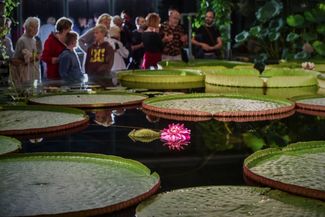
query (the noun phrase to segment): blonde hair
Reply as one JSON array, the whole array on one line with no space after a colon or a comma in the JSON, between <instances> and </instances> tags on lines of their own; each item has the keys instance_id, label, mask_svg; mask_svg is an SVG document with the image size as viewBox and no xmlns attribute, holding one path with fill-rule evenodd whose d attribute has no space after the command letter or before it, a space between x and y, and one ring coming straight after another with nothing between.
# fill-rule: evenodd
<instances>
[{"instance_id":1,"label":"blonde hair","mask_svg":"<svg viewBox=\"0 0 325 217\"><path fill-rule=\"evenodd\" d=\"M146 17L146 21L147 27L151 27L158 28L160 23L160 16L156 13L149 13Z\"/></svg>"},{"instance_id":2,"label":"blonde hair","mask_svg":"<svg viewBox=\"0 0 325 217\"><path fill-rule=\"evenodd\" d=\"M108 33L108 30L106 26L102 24L99 24L94 27L94 31L98 30L98 31L102 32L106 37Z\"/></svg>"},{"instance_id":3,"label":"blonde hair","mask_svg":"<svg viewBox=\"0 0 325 217\"><path fill-rule=\"evenodd\" d=\"M109 35L112 37L120 37L120 35L121 29L117 26L112 26L109 31Z\"/></svg>"},{"instance_id":4,"label":"blonde hair","mask_svg":"<svg viewBox=\"0 0 325 217\"><path fill-rule=\"evenodd\" d=\"M100 24L104 21L103 20L107 19L109 22L110 23L112 18L111 15L107 14L108 13L105 13L101 14L98 18L96 25Z\"/></svg>"}]
</instances>

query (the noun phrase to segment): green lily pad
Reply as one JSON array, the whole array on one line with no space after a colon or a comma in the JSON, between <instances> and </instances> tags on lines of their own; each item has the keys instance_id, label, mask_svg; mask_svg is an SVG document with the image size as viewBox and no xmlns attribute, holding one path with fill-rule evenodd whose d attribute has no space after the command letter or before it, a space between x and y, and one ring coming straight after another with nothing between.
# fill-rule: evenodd
<instances>
[{"instance_id":1,"label":"green lily pad","mask_svg":"<svg viewBox=\"0 0 325 217\"><path fill-rule=\"evenodd\" d=\"M220 117L231 116L252 116L274 114L288 112L294 108L294 104L287 100L281 100L279 99L261 96L238 95L224 94L185 94L181 95L177 95L155 97L145 100L142 105L144 109L151 111L176 115L197 116L211 117L214 116Z\"/></svg>"},{"instance_id":2,"label":"green lily pad","mask_svg":"<svg viewBox=\"0 0 325 217\"><path fill-rule=\"evenodd\" d=\"M181 216L192 217L199 216L210 217L221 216L225 217L242 216L288 217L295 216L299 217L308 216L322 216L325 212L325 203L317 200L304 198L292 195L279 191L266 188L239 186L210 186L206 187L201 187L180 189L173 191L159 194L141 203L136 209L136 217L151 217L155 216L160 217Z\"/></svg>"},{"instance_id":3,"label":"green lily pad","mask_svg":"<svg viewBox=\"0 0 325 217\"><path fill-rule=\"evenodd\" d=\"M0 171L1 175L0 192L0 216L47 216L51 215L74 216L90 216L103 214L115 211L136 204L140 201L150 196L158 190L160 184L159 175L156 173L151 173L149 169L142 164L136 161L125 159L119 157L95 154L71 153L38 153L36 154L19 154L12 156L0 158Z\"/></svg>"},{"instance_id":4,"label":"green lily pad","mask_svg":"<svg viewBox=\"0 0 325 217\"><path fill-rule=\"evenodd\" d=\"M140 104L143 100L147 98L147 96L143 95L127 93L119 92L105 92L107 93L87 94L81 94L83 93L73 94L47 95L37 97L29 99L30 103L49 105L67 106L71 107L84 108L109 107L120 106L135 104Z\"/></svg>"},{"instance_id":5,"label":"green lily pad","mask_svg":"<svg viewBox=\"0 0 325 217\"><path fill-rule=\"evenodd\" d=\"M195 88L199 88L204 86L204 76L201 72L193 70L137 70L133 71L124 71L119 73L119 79L122 85L131 88L144 88L157 90L158 89L180 89Z\"/></svg>"},{"instance_id":6,"label":"green lily pad","mask_svg":"<svg viewBox=\"0 0 325 217\"><path fill-rule=\"evenodd\" d=\"M317 81L316 77L318 72L307 71L300 69L292 69L280 68L281 66L279 68L269 67L263 72L262 76L259 76L259 72L255 69L245 68L239 68L229 69L217 70L206 72L206 76L205 83L223 86L240 87L297 87L312 86L317 85Z\"/></svg>"},{"instance_id":7,"label":"green lily pad","mask_svg":"<svg viewBox=\"0 0 325 217\"><path fill-rule=\"evenodd\" d=\"M305 96L293 98L295 101L298 108L314 110L325 111L325 96L321 95L315 95L313 96Z\"/></svg>"},{"instance_id":8,"label":"green lily pad","mask_svg":"<svg viewBox=\"0 0 325 217\"><path fill-rule=\"evenodd\" d=\"M0 155L2 155L10 153L15 152L20 149L21 149L21 142L18 140L14 138L3 136L0 135Z\"/></svg>"},{"instance_id":9,"label":"green lily pad","mask_svg":"<svg viewBox=\"0 0 325 217\"><path fill-rule=\"evenodd\" d=\"M325 156L325 141L317 141L315 142L303 142L292 144L282 149L268 149L256 152L247 158L244 163L244 174L249 178L257 182L262 183L271 187L305 196L325 200L325 184L324 180L325 168L324 162Z\"/></svg>"},{"instance_id":10,"label":"green lily pad","mask_svg":"<svg viewBox=\"0 0 325 217\"><path fill-rule=\"evenodd\" d=\"M82 126L88 124L88 116L82 110L70 108L66 108L51 106L3 106L0 112L0 134L5 135L15 135L38 134L47 133L70 129Z\"/></svg>"},{"instance_id":11,"label":"green lily pad","mask_svg":"<svg viewBox=\"0 0 325 217\"><path fill-rule=\"evenodd\" d=\"M196 69L200 70L200 67L205 67L218 66L218 67L222 66L228 68L232 68L236 66L249 65L251 65L252 67L253 64L245 62L236 61L218 60L198 59L194 59L196 60L191 60L187 63L186 63L182 61L162 61L158 63L165 69L166 68L185 68Z\"/></svg>"}]
</instances>

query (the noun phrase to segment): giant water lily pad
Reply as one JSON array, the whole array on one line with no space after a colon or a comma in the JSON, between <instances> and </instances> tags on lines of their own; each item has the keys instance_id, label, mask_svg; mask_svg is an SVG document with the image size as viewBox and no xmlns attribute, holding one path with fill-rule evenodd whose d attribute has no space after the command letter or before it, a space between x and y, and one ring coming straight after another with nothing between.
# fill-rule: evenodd
<instances>
[{"instance_id":1,"label":"giant water lily pad","mask_svg":"<svg viewBox=\"0 0 325 217\"><path fill-rule=\"evenodd\" d=\"M140 163L136 161L125 159L119 157L94 154L70 153L39 153L35 154L20 154L9 157L0 157L0 164L1 181L0 186L0 216L41 216L45 215L82 216L89 216L107 213L133 205L150 196L158 190L160 181L158 173L151 173L149 169Z\"/></svg>"},{"instance_id":2,"label":"giant water lily pad","mask_svg":"<svg viewBox=\"0 0 325 217\"><path fill-rule=\"evenodd\" d=\"M271 68L265 70L261 76L256 69L248 68L243 68L227 69L215 70L213 71L211 70L206 73L206 78L205 82L209 84L224 86L241 87L277 87L275 88L284 87L294 87L313 86L317 86L317 81L316 77L318 74L318 72L302 70L303 69L293 69Z\"/></svg>"},{"instance_id":3,"label":"giant water lily pad","mask_svg":"<svg viewBox=\"0 0 325 217\"><path fill-rule=\"evenodd\" d=\"M298 97L294 98L295 102L296 102L296 106L299 108L311 110L325 111L325 96L323 95L315 95L311 96Z\"/></svg>"},{"instance_id":4,"label":"giant water lily pad","mask_svg":"<svg viewBox=\"0 0 325 217\"><path fill-rule=\"evenodd\" d=\"M275 190L271 190L268 188L263 188L240 186L210 186L206 187L201 187L181 189L169 192L159 194L142 203L136 208L136 217L150 217L157 216L161 217L180 216L192 217L199 216L210 217L221 216L225 217L242 216L255 216L276 217L280 216L284 217L299 216L323 216L325 212L325 203L320 201L295 196Z\"/></svg>"},{"instance_id":5,"label":"giant water lily pad","mask_svg":"<svg viewBox=\"0 0 325 217\"><path fill-rule=\"evenodd\" d=\"M317 142L304 142L292 144L282 149L276 148L268 149L256 152L246 159L244 165L244 174L249 178L257 182L262 183L271 187L297 194L324 200L325 198L325 181L324 183L325 175L325 141L319 141Z\"/></svg>"},{"instance_id":6,"label":"giant water lily pad","mask_svg":"<svg viewBox=\"0 0 325 217\"><path fill-rule=\"evenodd\" d=\"M318 72L305 70L301 69L286 69L284 68L274 69L270 68L272 69L266 69L263 73L264 76L268 77L267 82L267 87L299 87L312 86L316 86L317 84L317 78Z\"/></svg>"},{"instance_id":7,"label":"giant water lily pad","mask_svg":"<svg viewBox=\"0 0 325 217\"><path fill-rule=\"evenodd\" d=\"M21 149L21 142L18 140L14 138L3 136L0 135L0 155L2 155L14 152L20 149Z\"/></svg>"},{"instance_id":8,"label":"giant water lily pad","mask_svg":"<svg viewBox=\"0 0 325 217\"><path fill-rule=\"evenodd\" d=\"M178 89L197 88L204 87L204 76L201 72L193 70L137 70L133 71L124 71L119 73L119 79L122 85L131 88L135 88L160 89Z\"/></svg>"},{"instance_id":9,"label":"giant water lily pad","mask_svg":"<svg viewBox=\"0 0 325 217\"><path fill-rule=\"evenodd\" d=\"M38 134L47 133L70 129L73 128L82 126L88 123L88 116L82 111L78 109L66 108L51 106L2 106L0 109L0 134L7 135L15 135Z\"/></svg>"},{"instance_id":10,"label":"giant water lily pad","mask_svg":"<svg viewBox=\"0 0 325 217\"><path fill-rule=\"evenodd\" d=\"M205 116L210 117L215 116L219 117L230 116L252 116L265 115L288 112L294 109L294 105L291 101L267 97L243 95L201 94L184 94L182 95L178 95L155 97L144 101L142 105L144 109L157 112L171 114L193 116Z\"/></svg>"},{"instance_id":11,"label":"giant water lily pad","mask_svg":"<svg viewBox=\"0 0 325 217\"><path fill-rule=\"evenodd\" d=\"M107 93L89 94L85 93L85 94L80 93L74 94L47 95L42 96L33 98L29 100L31 103L49 105L56 105L83 108L109 107L120 106L138 104L140 104L143 100L147 98L147 96L143 95L127 93L117 93Z\"/></svg>"},{"instance_id":12,"label":"giant water lily pad","mask_svg":"<svg viewBox=\"0 0 325 217\"><path fill-rule=\"evenodd\" d=\"M229 93L234 94L248 94L261 95L265 95L273 97L278 97L290 99L290 98L300 96L313 95L317 93L318 88L317 86L295 87L288 88L284 87L280 88L263 88L241 87L235 87L223 86L208 84L206 82L205 88L205 92L208 93L214 93L225 94Z\"/></svg>"},{"instance_id":13,"label":"giant water lily pad","mask_svg":"<svg viewBox=\"0 0 325 217\"><path fill-rule=\"evenodd\" d=\"M219 66L229 68L233 68L233 67L241 65L242 66L246 65L248 66L252 66L252 64L251 63L236 61L217 60L199 59L195 59L197 60L192 60L187 63L186 63L182 61L170 61L170 60L158 62L164 68L193 68L198 69L201 67L212 66L214 66L218 67Z\"/></svg>"}]
</instances>

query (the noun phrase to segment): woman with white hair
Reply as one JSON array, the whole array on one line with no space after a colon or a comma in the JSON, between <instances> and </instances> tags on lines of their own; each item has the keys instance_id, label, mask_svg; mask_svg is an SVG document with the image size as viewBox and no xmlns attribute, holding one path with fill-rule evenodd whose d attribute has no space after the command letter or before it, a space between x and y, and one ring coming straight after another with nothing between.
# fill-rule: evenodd
<instances>
[{"instance_id":1,"label":"woman with white hair","mask_svg":"<svg viewBox=\"0 0 325 217\"><path fill-rule=\"evenodd\" d=\"M121 41L121 29L117 26L112 26L109 32L110 37L108 40L114 51L114 62L111 71L115 72L116 71L120 70L124 70L126 69L126 65L124 61L124 58L127 58L129 54L129 52L127 48L125 47Z\"/></svg>"},{"instance_id":2,"label":"woman with white hair","mask_svg":"<svg viewBox=\"0 0 325 217\"><path fill-rule=\"evenodd\" d=\"M36 82L40 81L40 71L39 67L40 53L41 51L37 49L37 43L35 37L38 33L40 24L40 20L36 17L28 17L24 23L23 28L24 26L24 34L17 40L16 47L11 64L11 78L15 85L20 85L28 83L30 84Z\"/></svg>"},{"instance_id":3,"label":"woman with white hair","mask_svg":"<svg viewBox=\"0 0 325 217\"><path fill-rule=\"evenodd\" d=\"M94 28L92 28L89 30L81 36L80 37L78 42L81 49L85 52L87 52L87 49L95 42L94 33ZM101 15L100 15L97 21L96 25L101 24L103 24L109 31L111 22L112 17L109 14L105 13Z\"/></svg>"}]
</instances>

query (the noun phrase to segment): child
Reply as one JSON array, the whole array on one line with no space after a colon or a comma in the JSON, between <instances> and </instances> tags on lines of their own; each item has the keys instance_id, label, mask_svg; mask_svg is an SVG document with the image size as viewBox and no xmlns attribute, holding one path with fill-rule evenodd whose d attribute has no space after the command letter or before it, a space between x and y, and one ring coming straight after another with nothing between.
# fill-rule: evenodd
<instances>
[{"instance_id":1,"label":"child","mask_svg":"<svg viewBox=\"0 0 325 217\"><path fill-rule=\"evenodd\" d=\"M110 46L109 42L105 41L105 37L108 31L106 27L102 24L98 24L98 25L94 27L94 34L95 42L88 48L87 53L85 68L90 80L97 82L102 82L105 76L109 76L114 60L114 49Z\"/></svg>"},{"instance_id":2,"label":"child","mask_svg":"<svg viewBox=\"0 0 325 217\"><path fill-rule=\"evenodd\" d=\"M69 83L79 83L83 81L84 79L84 74L82 70L80 62L78 57L74 50L77 46L78 34L74 32L68 32L66 36L65 43L67 47L59 56L59 72L61 79Z\"/></svg>"}]
</instances>

